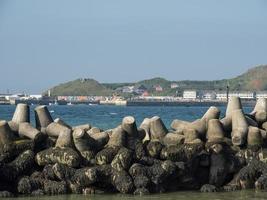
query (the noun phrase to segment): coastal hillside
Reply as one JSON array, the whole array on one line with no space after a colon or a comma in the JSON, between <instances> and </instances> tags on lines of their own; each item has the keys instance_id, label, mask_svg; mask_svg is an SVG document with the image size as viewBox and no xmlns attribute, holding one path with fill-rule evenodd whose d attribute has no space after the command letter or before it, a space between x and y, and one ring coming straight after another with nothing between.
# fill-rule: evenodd
<instances>
[{"instance_id":1,"label":"coastal hillside","mask_svg":"<svg viewBox=\"0 0 267 200\"><path fill-rule=\"evenodd\" d=\"M135 88L144 87L149 94L154 95L181 95L183 91L189 89L204 90L225 91L228 84L231 91L243 90L250 91L256 91L267 90L267 65L262 65L253 68L242 74L234 78L218 80L208 81L196 81L192 80L176 81L171 81L160 77L144 80L138 82L132 83L100 83L95 80L91 79L79 79L65 83L61 84L50 89L52 96L69 95L73 96L80 95L111 95L115 93L123 95L129 95L124 92L123 93L124 89L131 86Z\"/></svg>"},{"instance_id":2,"label":"coastal hillside","mask_svg":"<svg viewBox=\"0 0 267 200\"><path fill-rule=\"evenodd\" d=\"M95 80L93 79L76 79L76 80L60 84L56 86L51 88L50 91L51 96L89 96L91 95L96 96L109 95L113 93L113 91L107 88ZM45 93L46 94L48 93L48 89Z\"/></svg>"}]
</instances>

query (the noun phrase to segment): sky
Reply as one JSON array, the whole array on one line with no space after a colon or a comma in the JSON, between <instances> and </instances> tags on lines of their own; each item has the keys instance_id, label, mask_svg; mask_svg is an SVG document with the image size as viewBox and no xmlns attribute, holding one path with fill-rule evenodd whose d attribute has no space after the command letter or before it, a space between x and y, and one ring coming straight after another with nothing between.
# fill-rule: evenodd
<instances>
[{"instance_id":1,"label":"sky","mask_svg":"<svg viewBox=\"0 0 267 200\"><path fill-rule=\"evenodd\" d=\"M235 77L256 65L267 64L267 0L261 0L131 0L14 0L0 0L0 92L18 92L39 93L57 84L79 78L93 78L101 82L130 82L157 77L161 77L171 80L211 80Z\"/></svg>"}]
</instances>

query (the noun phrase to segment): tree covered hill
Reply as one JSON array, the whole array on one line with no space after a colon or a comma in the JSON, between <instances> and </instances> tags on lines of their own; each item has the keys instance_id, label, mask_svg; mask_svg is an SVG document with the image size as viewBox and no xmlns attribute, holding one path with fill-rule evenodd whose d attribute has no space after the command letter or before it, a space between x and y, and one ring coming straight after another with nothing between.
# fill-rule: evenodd
<instances>
[{"instance_id":1,"label":"tree covered hill","mask_svg":"<svg viewBox=\"0 0 267 200\"><path fill-rule=\"evenodd\" d=\"M170 81L160 77L144 80L134 83L100 83L95 80L91 79L79 79L65 83L60 84L50 89L51 95L54 96L66 96L64 95L76 96L83 95L88 96L99 95L103 96L115 94L120 94L120 88L127 86L133 86L137 87L142 85L146 87L149 93L153 95L181 95L183 91L187 89L206 90L221 91L225 91L228 84L231 91L243 90L248 91L258 91L267 90L267 65L261 65L251 69L244 73L234 78L228 79L217 80L209 81L197 81L192 80L176 81ZM162 89L162 91L156 91L155 86L160 86ZM171 84L176 84L176 88L171 88Z\"/></svg>"}]
</instances>

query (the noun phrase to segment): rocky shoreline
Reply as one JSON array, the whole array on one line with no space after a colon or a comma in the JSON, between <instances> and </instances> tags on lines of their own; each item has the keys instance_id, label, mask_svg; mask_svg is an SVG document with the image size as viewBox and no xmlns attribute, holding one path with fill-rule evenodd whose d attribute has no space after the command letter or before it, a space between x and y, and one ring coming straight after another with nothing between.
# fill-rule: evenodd
<instances>
[{"instance_id":1,"label":"rocky shoreline","mask_svg":"<svg viewBox=\"0 0 267 200\"><path fill-rule=\"evenodd\" d=\"M167 129L160 117L145 118L138 128L134 118L130 116L124 117L121 124L115 128L105 131L87 124L71 127L59 118L53 119L46 106L38 106L35 110L35 127L30 124L29 106L25 104L18 104L11 121L0 120L0 197L9 197L23 195L39 196L44 195L77 194L117 193L141 195L185 190L198 190L202 192L230 191L248 189L267 190L267 100L263 98L258 100L254 109L251 113L247 114L243 112L240 99L236 97L231 97L227 106L225 117L220 118L220 110L213 106L209 108L202 118L191 122L175 119L171 125L171 130Z\"/></svg>"}]
</instances>

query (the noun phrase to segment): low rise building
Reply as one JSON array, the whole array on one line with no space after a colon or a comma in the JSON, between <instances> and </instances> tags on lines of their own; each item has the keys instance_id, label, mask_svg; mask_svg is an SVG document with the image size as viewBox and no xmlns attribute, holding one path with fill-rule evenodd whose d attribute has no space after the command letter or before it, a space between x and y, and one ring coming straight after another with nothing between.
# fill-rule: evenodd
<instances>
[{"instance_id":1,"label":"low rise building","mask_svg":"<svg viewBox=\"0 0 267 200\"><path fill-rule=\"evenodd\" d=\"M256 98L267 98L267 91L261 91L259 92L256 93Z\"/></svg>"},{"instance_id":2,"label":"low rise building","mask_svg":"<svg viewBox=\"0 0 267 200\"><path fill-rule=\"evenodd\" d=\"M228 96L229 97L235 96L236 97L240 97L242 99L252 100L256 98L256 93L254 92L249 92L243 91L245 92L239 91L241 92L230 92ZM227 94L226 92L224 93L217 93L216 95L216 99L221 100L226 100L227 98Z\"/></svg>"},{"instance_id":3,"label":"low rise building","mask_svg":"<svg viewBox=\"0 0 267 200\"><path fill-rule=\"evenodd\" d=\"M183 99L191 99L192 100L197 99L198 95L198 92L195 90L185 90L183 93Z\"/></svg>"}]
</instances>

